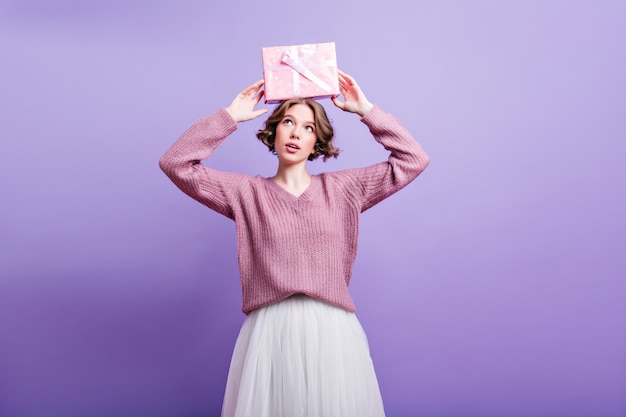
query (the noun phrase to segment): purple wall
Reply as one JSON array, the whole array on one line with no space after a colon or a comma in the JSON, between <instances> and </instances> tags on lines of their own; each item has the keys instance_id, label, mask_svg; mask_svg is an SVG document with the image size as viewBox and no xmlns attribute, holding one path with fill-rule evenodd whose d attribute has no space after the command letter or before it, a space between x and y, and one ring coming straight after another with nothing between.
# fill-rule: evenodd
<instances>
[{"instance_id":1,"label":"purple wall","mask_svg":"<svg viewBox=\"0 0 626 417\"><path fill-rule=\"evenodd\" d=\"M157 159L193 120L229 103L236 92L261 77L260 48L266 46L335 40L341 69L355 76L371 99L403 120L431 155L432 165L413 185L363 215L362 235L352 290L369 338L389 417L549 417L620 417L626 415L626 25L626 3L619 1L384 1L382 6L360 1L271 2L149 1L8 0L0 4L0 84L0 417L218 416L231 349L242 320L233 224L181 194L158 169ZM246 123L214 154L213 167L272 176L276 160L253 138L260 121ZM312 164L312 171L360 166L386 157L354 116L340 114L326 101L344 154L336 161Z\"/></svg>"}]
</instances>

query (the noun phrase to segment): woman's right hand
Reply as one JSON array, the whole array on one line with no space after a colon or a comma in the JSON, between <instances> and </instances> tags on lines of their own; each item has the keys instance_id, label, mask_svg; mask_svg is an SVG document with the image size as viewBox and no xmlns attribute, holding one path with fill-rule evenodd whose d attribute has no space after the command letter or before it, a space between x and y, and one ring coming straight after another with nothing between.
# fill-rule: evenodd
<instances>
[{"instance_id":1,"label":"woman's right hand","mask_svg":"<svg viewBox=\"0 0 626 417\"><path fill-rule=\"evenodd\" d=\"M356 81L353 77L340 70L338 70L339 85L341 93L344 97L345 101L341 102L337 96L331 98L332 102L339 108L345 111L355 113L362 117L375 106L368 100Z\"/></svg>"},{"instance_id":2,"label":"woman's right hand","mask_svg":"<svg viewBox=\"0 0 626 417\"><path fill-rule=\"evenodd\" d=\"M268 111L267 109L259 109L255 110L254 108L260 101L264 94L261 88L264 84L264 80L260 80L241 91L226 109L233 119L237 122L241 122L253 119L260 116Z\"/></svg>"}]
</instances>

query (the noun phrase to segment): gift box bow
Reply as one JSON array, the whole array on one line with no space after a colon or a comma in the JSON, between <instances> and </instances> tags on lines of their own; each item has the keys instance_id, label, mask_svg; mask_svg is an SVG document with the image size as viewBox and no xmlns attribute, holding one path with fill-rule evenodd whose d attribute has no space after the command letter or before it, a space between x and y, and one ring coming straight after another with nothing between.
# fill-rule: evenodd
<instances>
[{"instance_id":1,"label":"gift box bow","mask_svg":"<svg viewBox=\"0 0 626 417\"><path fill-rule=\"evenodd\" d=\"M295 47L290 47L291 51L285 51L281 58L281 62L287 65L312 82L326 92L330 92L333 88L322 80L309 69L310 64L308 61L315 51L315 45L304 45L298 53ZM331 61L325 61L321 62L315 62L315 66L329 66L335 63Z\"/></svg>"}]
</instances>

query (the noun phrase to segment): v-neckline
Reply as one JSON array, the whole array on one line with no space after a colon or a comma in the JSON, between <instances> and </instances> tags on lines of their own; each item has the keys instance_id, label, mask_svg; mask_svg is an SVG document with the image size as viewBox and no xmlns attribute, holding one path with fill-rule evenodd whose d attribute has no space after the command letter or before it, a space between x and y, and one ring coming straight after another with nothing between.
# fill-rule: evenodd
<instances>
[{"instance_id":1,"label":"v-neckline","mask_svg":"<svg viewBox=\"0 0 626 417\"><path fill-rule=\"evenodd\" d=\"M294 194L288 191L279 184L272 178L265 178L266 182L275 193L278 196L282 199L288 202L306 201L310 201L314 192L318 185L318 179L316 175L312 175L311 180L309 184L303 193L297 196Z\"/></svg>"}]
</instances>

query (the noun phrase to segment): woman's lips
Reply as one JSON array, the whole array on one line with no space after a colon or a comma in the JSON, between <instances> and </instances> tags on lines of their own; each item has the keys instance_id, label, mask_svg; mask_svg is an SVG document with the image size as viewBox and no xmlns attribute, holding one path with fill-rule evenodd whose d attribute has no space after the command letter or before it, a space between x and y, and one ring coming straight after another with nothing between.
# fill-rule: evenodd
<instances>
[{"instance_id":1,"label":"woman's lips","mask_svg":"<svg viewBox=\"0 0 626 417\"><path fill-rule=\"evenodd\" d=\"M295 153L299 150L300 150L300 148L296 143L290 142L285 145L288 152Z\"/></svg>"}]
</instances>

